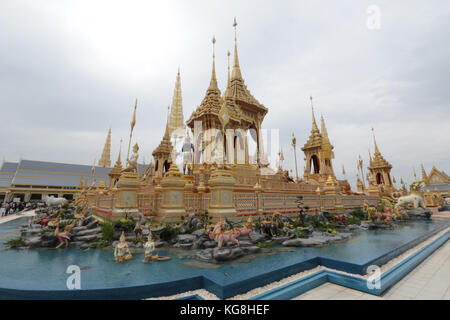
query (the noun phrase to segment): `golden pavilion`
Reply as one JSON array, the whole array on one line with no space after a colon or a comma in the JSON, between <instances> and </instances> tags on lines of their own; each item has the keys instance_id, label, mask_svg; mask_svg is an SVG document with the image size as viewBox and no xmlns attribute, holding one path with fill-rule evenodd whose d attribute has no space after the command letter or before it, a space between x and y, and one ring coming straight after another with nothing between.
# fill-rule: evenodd
<instances>
[{"instance_id":1,"label":"golden pavilion","mask_svg":"<svg viewBox=\"0 0 450 320\"><path fill-rule=\"evenodd\" d=\"M323 116L321 118L321 131L317 126L311 97L312 117L311 135L301 149L305 153L306 165L303 179L293 179L280 166L277 172L270 169L265 157L261 134L262 122L270 110L252 95L244 80L239 62L236 23L234 23L234 61L230 69L230 52L228 52L228 77L225 91L221 91L216 77L215 58L215 37L212 41L212 58L211 77L203 99L184 124L183 118L180 73L178 69L173 99L162 140L152 153L154 159L140 174L131 169L139 154L133 154L134 160L127 159L124 170L120 157L109 172L110 182L107 188L99 190L81 190L77 197L86 199L95 215L100 219L115 220L139 212L161 222L175 222L192 213L199 215L207 213L215 222L221 218L242 219L246 216L278 213L291 215L298 214L300 198L309 211L339 211L361 207L366 200L375 205L381 194L365 192L353 193L347 180L337 180L333 168L334 148L330 141ZM371 166L380 182L387 184L390 179L381 163L373 162ZM183 136L188 129L182 149L184 167L182 173L175 160L177 156L177 139ZM249 139L257 145L255 155L249 152ZM374 160L378 161L381 156L376 152Z\"/></svg>"}]
</instances>

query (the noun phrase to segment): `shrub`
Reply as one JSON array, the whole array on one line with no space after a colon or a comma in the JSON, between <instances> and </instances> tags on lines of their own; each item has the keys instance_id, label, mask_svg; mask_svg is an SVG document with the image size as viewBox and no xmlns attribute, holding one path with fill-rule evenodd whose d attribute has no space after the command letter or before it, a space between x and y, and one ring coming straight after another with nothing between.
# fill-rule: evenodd
<instances>
[{"instance_id":1,"label":"shrub","mask_svg":"<svg viewBox=\"0 0 450 320\"><path fill-rule=\"evenodd\" d=\"M113 241L114 237L113 238L114 231L114 227L112 223L110 222L104 222L101 227L102 227L102 237L103 241Z\"/></svg>"},{"instance_id":2,"label":"shrub","mask_svg":"<svg viewBox=\"0 0 450 320\"><path fill-rule=\"evenodd\" d=\"M119 231L129 232L134 230L135 224L133 220L129 219L121 219L121 220L114 222L114 228Z\"/></svg>"},{"instance_id":3,"label":"shrub","mask_svg":"<svg viewBox=\"0 0 450 320\"><path fill-rule=\"evenodd\" d=\"M352 213L352 217L353 216L359 219L360 220L368 219L367 218L367 214L366 212L361 209L363 208L359 208L355 209Z\"/></svg>"},{"instance_id":4,"label":"shrub","mask_svg":"<svg viewBox=\"0 0 450 320\"><path fill-rule=\"evenodd\" d=\"M354 224L355 225L359 225L361 224L361 220L357 217L356 216L350 215L347 220L348 220L348 224L350 225Z\"/></svg>"},{"instance_id":5,"label":"shrub","mask_svg":"<svg viewBox=\"0 0 450 320\"><path fill-rule=\"evenodd\" d=\"M25 240L22 238L20 237L16 239L12 239L6 242L5 241L5 245L12 247L10 248L15 248L23 246L27 245L26 244Z\"/></svg>"},{"instance_id":6,"label":"shrub","mask_svg":"<svg viewBox=\"0 0 450 320\"><path fill-rule=\"evenodd\" d=\"M306 238L306 236L301 232L303 231L297 230L296 232L296 236L299 238Z\"/></svg>"},{"instance_id":7,"label":"shrub","mask_svg":"<svg viewBox=\"0 0 450 320\"><path fill-rule=\"evenodd\" d=\"M257 243L257 246L261 248L264 248L273 246L277 244L275 241L266 241L268 242L263 242Z\"/></svg>"},{"instance_id":8,"label":"shrub","mask_svg":"<svg viewBox=\"0 0 450 320\"><path fill-rule=\"evenodd\" d=\"M166 241L179 234L180 234L180 228L172 224L168 224L162 232L161 231L160 238Z\"/></svg>"},{"instance_id":9,"label":"shrub","mask_svg":"<svg viewBox=\"0 0 450 320\"><path fill-rule=\"evenodd\" d=\"M110 242L102 240L104 241L93 242L88 245L88 248L95 249L97 249L105 247L109 245L109 243Z\"/></svg>"}]
</instances>

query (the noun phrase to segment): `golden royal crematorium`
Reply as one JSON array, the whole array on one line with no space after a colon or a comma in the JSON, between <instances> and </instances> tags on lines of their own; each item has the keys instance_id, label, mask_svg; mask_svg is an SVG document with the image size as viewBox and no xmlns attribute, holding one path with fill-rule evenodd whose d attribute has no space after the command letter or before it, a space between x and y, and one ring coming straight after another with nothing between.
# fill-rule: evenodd
<instances>
[{"instance_id":1,"label":"golden royal crematorium","mask_svg":"<svg viewBox=\"0 0 450 320\"><path fill-rule=\"evenodd\" d=\"M203 99L185 123L183 119L180 72L178 70L173 99L162 140L152 154L154 159L140 175L136 169L140 146L135 143L130 155L133 128L136 122L136 104L134 110L126 163L122 164L120 154L109 174L110 180L107 186L89 190L84 189L78 194L77 199L87 199L92 212L101 220L115 220L135 215L139 212L159 222L179 222L184 216L194 213L198 215L208 214L214 222L221 218L242 219L246 216L272 214L276 211L282 214L299 214L298 200L300 195L307 211L325 210L330 211L340 211L363 206L364 200L376 205L380 195L372 190L353 193L347 181L337 180L333 168L333 149L322 117L319 131L312 108L312 128L309 138L301 149L304 153L306 162L303 180L290 178L287 171L283 171L280 165L276 172L268 167L262 143L261 126L269 110L251 94L243 78L238 57L237 38L235 29L234 50L234 59L231 69L228 61L228 81L224 92L220 91L216 77L214 45L216 41L213 37L212 72L210 82ZM386 189L391 188L389 176L384 175L387 168L374 168L375 183L386 183ZM184 161L180 169L174 160L179 154ZM256 152L252 154L249 150L250 138L256 146ZM174 136L182 139L178 146Z\"/></svg>"}]
</instances>

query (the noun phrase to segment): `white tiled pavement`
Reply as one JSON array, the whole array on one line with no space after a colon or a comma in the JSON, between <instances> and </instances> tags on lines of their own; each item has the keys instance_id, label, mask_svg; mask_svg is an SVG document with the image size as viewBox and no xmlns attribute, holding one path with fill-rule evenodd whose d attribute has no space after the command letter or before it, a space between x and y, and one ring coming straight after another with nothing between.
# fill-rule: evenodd
<instances>
[{"instance_id":1,"label":"white tiled pavement","mask_svg":"<svg viewBox=\"0 0 450 320\"><path fill-rule=\"evenodd\" d=\"M323 300L327 299L338 300L358 300L362 299L377 300L408 300L412 299L417 300L450 300L450 241L448 241L437 250L387 292L385 295L380 297L330 283L326 283L293 299L296 300Z\"/></svg>"}]
</instances>

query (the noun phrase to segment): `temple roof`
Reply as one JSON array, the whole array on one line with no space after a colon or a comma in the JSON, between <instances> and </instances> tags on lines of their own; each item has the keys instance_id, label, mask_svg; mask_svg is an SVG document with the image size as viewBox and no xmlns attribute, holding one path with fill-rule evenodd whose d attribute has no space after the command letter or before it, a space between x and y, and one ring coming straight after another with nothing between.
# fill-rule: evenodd
<instances>
[{"instance_id":1,"label":"temple roof","mask_svg":"<svg viewBox=\"0 0 450 320\"><path fill-rule=\"evenodd\" d=\"M255 107L258 111L256 111L265 115L269 110L256 100L250 92L245 84L240 68L237 50L237 40L235 34L234 61L231 76L228 74L228 81L226 89L222 97L217 84L215 69L215 55L214 51L215 37L213 40L213 60L210 84L201 103L192 114L187 122L188 125L193 126L193 121L203 115L207 114L218 115L224 102L226 102L227 112L231 120L238 122L240 122L243 114L239 102Z\"/></svg>"},{"instance_id":2,"label":"temple roof","mask_svg":"<svg viewBox=\"0 0 450 320\"><path fill-rule=\"evenodd\" d=\"M152 153L152 154L154 157L159 154L163 154L170 155L171 152L173 148L172 144L170 140L169 129L168 123L166 123L166 127L164 135L162 139L162 140L158 146Z\"/></svg>"},{"instance_id":3,"label":"temple roof","mask_svg":"<svg viewBox=\"0 0 450 320\"><path fill-rule=\"evenodd\" d=\"M370 160L370 164L369 168L392 168L392 165L384 159L379 150L376 141L375 136L373 133L374 145L375 149L373 157Z\"/></svg>"},{"instance_id":4,"label":"temple roof","mask_svg":"<svg viewBox=\"0 0 450 320\"><path fill-rule=\"evenodd\" d=\"M325 129L325 135L326 136L323 136L318 128L315 117L314 112L314 110L312 102L312 97L310 97L311 101L312 115L312 127L310 135L307 141L303 147L302 150L312 148L322 147L322 145L324 141L324 137L325 137L325 139L329 144L328 134L327 134L324 122L323 123L323 129Z\"/></svg>"}]
</instances>

